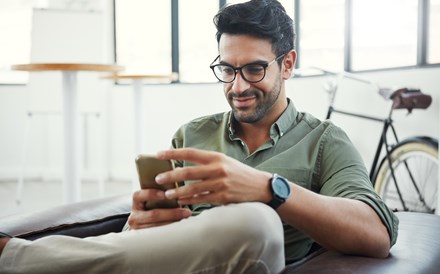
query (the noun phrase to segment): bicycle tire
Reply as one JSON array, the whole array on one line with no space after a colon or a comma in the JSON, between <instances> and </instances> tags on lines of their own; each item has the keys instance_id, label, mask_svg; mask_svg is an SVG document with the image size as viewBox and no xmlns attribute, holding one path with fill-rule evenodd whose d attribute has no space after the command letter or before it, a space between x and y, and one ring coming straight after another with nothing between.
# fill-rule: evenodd
<instances>
[{"instance_id":1,"label":"bicycle tire","mask_svg":"<svg viewBox=\"0 0 440 274\"><path fill-rule=\"evenodd\" d=\"M407 211L422 212L436 214L438 203L439 166L438 149L438 141L429 137L414 137L398 143L390 152L391 159L399 189L407 209L404 208L393 180L386 155L382 160L374 180L373 180L376 192L380 195L389 208L395 211ZM420 193L419 195L405 166L405 160L408 165Z\"/></svg>"}]
</instances>

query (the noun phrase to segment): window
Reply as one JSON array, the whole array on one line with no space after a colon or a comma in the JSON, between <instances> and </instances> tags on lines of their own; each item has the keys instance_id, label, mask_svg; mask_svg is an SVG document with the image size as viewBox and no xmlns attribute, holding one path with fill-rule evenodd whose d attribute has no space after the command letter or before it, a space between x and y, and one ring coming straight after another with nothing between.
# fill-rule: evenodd
<instances>
[{"instance_id":1,"label":"window","mask_svg":"<svg viewBox=\"0 0 440 274\"><path fill-rule=\"evenodd\" d=\"M116 53L117 63L126 67L124 73L129 74L171 74L171 1L155 1L153 5L151 1L135 0L115 0L115 32L117 42Z\"/></svg>"},{"instance_id":2,"label":"window","mask_svg":"<svg viewBox=\"0 0 440 274\"><path fill-rule=\"evenodd\" d=\"M97 1L85 0L70 1L66 0L52 1L24 0L2 0L0 3L0 37L2 37L1 43L0 60L0 84L27 84L29 77L28 72L16 71L11 71L11 66L15 64L23 64L31 62L32 30L33 9L42 9L89 10L99 10L102 4Z\"/></svg>"},{"instance_id":3,"label":"window","mask_svg":"<svg viewBox=\"0 0 440 274\"><path fill-rule=\"evenodd\" d=\"M336 72L345 69L358 71L364 70L440 63L440 36L437 31L440 24L440 0L424 0L420 3L428 3L427 13L427 39L421 48L428 50L421 55L417 53L418 9L419 0L332 0L280 0L288 14L294 19L299 31L296 43L298 52L299 64L301 68L318 67ZM173 67L178 68L181 82L216 82L208 67L217 52L217 46L212 18L218 10L220 3L236 4L246 0L195 0L185 1L177 0L155 1L153 6L152 1L132 0L114 0L115 14L116 63L126 66L126 74L171 74ZM32 8L52 8L83 9L88 5L101 6L101 1L62 1L9 0L0 2L0 36L3 37L0 55L0 84L19 84L27 82L28 73L9 70L11 65L30 62ZM173 4L178 4L175 8L179 16L177 41L172 41L172 14ZM351 3L351 25L346 26L345 7L346 3ZM348 36L345 29L351 29L352 40L347 49L345 43ZM295 9L297 3L300 7L299 18L295 18ZM204 12L194 12L195 6ZM417 56L423 60L418 63ZM173 46L179 51L173 51Z\"/></svg>"},{"instance_id":4,"label":"window","mask_svg":"<svg viewBox=\"0 0 440 274\"><path fill-rule=\"evenodd\" d=\"M28 82L28 73L25 72L11 71L11 65L16 64L28 63L30 59L31 21L32 16L32 1L0 1L0 36L3 37L1 44L0 59L0 84L22 84Z\"/></svg>"},{"instance_id":5,"label":"window","mask_svg":"<svg viewBox=\"0 0 440 274\"><path fill-rule=\"evenodd\" d=\"M372 0L368 1L360 0L353 0L352 20L353 24L352 33L352 70L363 70L416 65L417 61L417 52L418 0Z\"/></svg>"},{"instance_id":6,"label":"window","mask_svg":"<svg viewBox=\"0 0 440 274\"><path fill-rule=\"evenodd\" d=\"M292 18L294 17L294 0L278 0L283 6L285 9L288 15ZM233 4L242 3L247 1L249 0L228 0L227 3L229 4Z\"/></svg>"},{"instance_id":7,"label":"window","mask_svg":"<svg viewBox=\"0 0 440 274\"><path fill-rule=\"evenodd\" d=\"M298 56L299 60L299 67L304 68L316 67L335 72L343 70L344 66L344 8L345 0L335 0L331 1L323 0L310 0L306 1L301 1L300 10L299 52Z\"/></svg>"},{"instance_id":8,"label":"window","mask_svg":"<svg viewBox=\"0 0 440 274\"><path fill-rule=\"evenodd\" d=\"M430 0L429 14L428 45L428 63L432 64L435 63L440 63L440 35L439 31L440 23L440 0Z\"/></svg>"},{"instance_id":9,"label":"window","mask_svg":"<svg viewBox=\"0 0 440 274\"><path fill-rule=\"evenodd\" d=\"M190 5L179 5L179 67L180 81L185 82L214 82L215 78L210 69L209 65L218 53L215 35L216 31L213 22L213 18L219 8L219 3L216 1L196 0L192 0ZM194 6L204 12L194 12ZM188 2L179 2L183 4Z\"/></svg>"}]
</instances>

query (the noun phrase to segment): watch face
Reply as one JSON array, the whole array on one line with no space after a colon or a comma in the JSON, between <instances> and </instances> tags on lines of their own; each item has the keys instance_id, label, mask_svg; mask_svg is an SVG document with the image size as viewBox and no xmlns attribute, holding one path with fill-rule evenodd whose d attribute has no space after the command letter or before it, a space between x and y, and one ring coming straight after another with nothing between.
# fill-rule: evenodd
<instances>
[{"instance_id":1,"label":"watch face","mask_svg":"<svg viewBox=\"0 0 440 274\"><path fill-rule=\"evenodd\" d=\"M285 199L289 197L290 193L290 187L288 184L287 180L282 177L277 176L273 182L273 190L276 195L281 198Z\"/></svg>"}]
</instances>

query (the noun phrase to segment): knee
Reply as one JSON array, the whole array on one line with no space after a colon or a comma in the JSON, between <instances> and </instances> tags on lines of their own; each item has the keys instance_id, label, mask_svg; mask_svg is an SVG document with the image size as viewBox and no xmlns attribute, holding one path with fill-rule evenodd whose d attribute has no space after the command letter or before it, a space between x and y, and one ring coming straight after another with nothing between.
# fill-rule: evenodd
<instances>
[{"instance_id":1,"label":"knee","mask_svg":"<svg viewBox=\"0 0 440 274\"><path fill-rule=\"evenodd\" d=\"M278 251L279 250L283 251L284 239L284 235L283 226L279 216L273 209L262 203L245 203L233 205L237 207L232 216L234 225L231 225L231 233L237 233L237 238L254 245L254 248L269 249Z\"/></svg>"},{"instance_id":2,"label":"knee","mask_svg":"<svg viewBox=\"0 0 440 274\"><path fill-rule=\"evenodd\" d=\"M222 244L228 244L230 248L236 247L251 253L253 257L260 257L266 254L279 255L284 261L284 235L282 223L277 213L272 209L266 205L261 203L242 203L238 204L233 204L212 209L205 213L210 214L213 220L206 228L205 232L212 236L217 234Z\"/></svg>"}]
</instances>

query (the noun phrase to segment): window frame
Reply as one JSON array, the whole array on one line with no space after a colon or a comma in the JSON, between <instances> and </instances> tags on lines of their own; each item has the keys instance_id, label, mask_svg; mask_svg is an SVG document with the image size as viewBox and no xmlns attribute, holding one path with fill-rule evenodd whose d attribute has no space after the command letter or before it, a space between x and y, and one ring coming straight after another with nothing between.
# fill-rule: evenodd
<instances>
[{"instance_id":1,"label":"window frame","mask_svg":"<svg viewBox=\"0 0 440 274\"><path fill-rule=\"evenodd\" d=\"M416 65L410 66L403 66L380 68L361 70L352 70L352 63L353 52L352 39L352 14L353 0L345 0L345 9L344 48L344 54L343 67L345 71L352 72L386 71L388 70L405 69L409 69L425 67L435 67L440 66L440 63L428 63L427 49L428 45L428 37L429 17L428 17L430 5L429 0L418 0L417 52L417 60ZM179 37L178 14L179 0L172 0L172 18L171 16L172 24L172 73L177 73L179 76ZM293 0L296 37L295 49L298 53L296 68L301 68L301 49L299 46L299 41L301 38L300 26L301 20L300 8L302 0ZM218 0L219 8L225 5L228 2L225 0ZM187 83L185 82L181 82L180 78L174 82L181 83ZM117 47L115 39L115 49ZM215 77L213 77L213 82L215 82ZM190 83L194 85L198 83Z\"/></svg>"},{"instance_id":2,"label":"window frame","mask_svg":"<svg viewBox=\"0 0 440 274\"><path fill-rule=\"evenodd\" d=\"M430 63L428 54L429 40L429 27L430 5L430 0L418 0L417 50L416 65L380 68L376 68L364 70L353 70L352 65L353 50L352 41L352 14L353 0L345 0L344 54L343 67L345 71L352 72L359 72L382 71L401 69L407 69L433 67L439 67L440 63ZM171 73L179 74L179 6L186 2L175 0L170 0L171 2L171 64ZM299 41L301 37L300 27L301 21L300 7L303 0L293 0L296 40L295 47L298 54L296 68L301 68L301 50ZM113 7L111 16L113 17L113 44L114 62L118 61L117 50L116 15L116 0L112 0ZM25 83L2 82L0 85L25 85ZM218 0L218 7L220 8L226 4L228 0ZM180 76L172 83L188 83L186 82L181 82ZM212 82L215 82L215 77L213 76ZM198 83L189 83L193 85ZM145 83L151 85L153 83Z\"/></svg>"}]
</instances>

